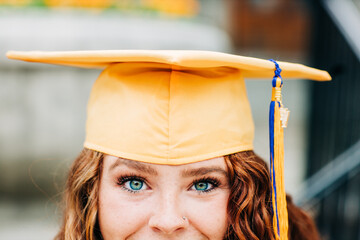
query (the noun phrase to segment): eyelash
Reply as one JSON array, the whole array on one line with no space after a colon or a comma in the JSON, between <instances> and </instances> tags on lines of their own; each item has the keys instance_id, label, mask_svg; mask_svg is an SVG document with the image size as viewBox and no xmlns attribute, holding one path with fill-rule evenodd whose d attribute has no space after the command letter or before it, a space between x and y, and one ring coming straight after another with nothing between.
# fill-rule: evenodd
<instances>
[{"instance_id":1,"label":"eyelash","mask_svg":"<svg viewBox=\"0 0 360 240\"><path fill-rule=\"evenodd\" d=\"M140 191L141 190L136 191L129 189L124 186L126 182L134 180L140 181L146 184L147 186L147 183L144 178L136 175L126 175L118 178L117 183L123 189L131 193L139 193Z\"/></svg>"},{"instance_id":2,"label":"eyelash","mask_svg":"<svg viewBox=\"0 0 360 240\"><path fill-rule=\"evenodd\" d=\"M196 190L199 194L203 194L208 193L214 190L219 187L220 183L220 182L217 178L211 177L202 177L204 178L197 179L193 181L190 188L191 188L196 185L194 184L200 183L207 182L205 183L209 183L213 186L211 188L206 190L200 191Z\"/></svg>"},{"instance_id":3,"label":"eyelash","mask_svg":"<svg viewBox=\"0 0 360 240\"><path fill-rule=\"evenodd\" d=\"M217 178L211 177L202 177L204 178L197 179L192 182L189 188L190 189L195 186L195 184L204 182L209 183L212 185L210 189L204 190L203 191L197 190L198 194L203 194L208 193L214 190L219 187L220 183L220 182ZM124 186L126 182L134 180L143 182L146 185L148 185L145 179L145 178L135 175L124 175L126 176L122 176L117 179L117 184L127 191L135 194L140 192L142 190L137 190L137 191L129 189Z\"/></svg>"}]
</instances>

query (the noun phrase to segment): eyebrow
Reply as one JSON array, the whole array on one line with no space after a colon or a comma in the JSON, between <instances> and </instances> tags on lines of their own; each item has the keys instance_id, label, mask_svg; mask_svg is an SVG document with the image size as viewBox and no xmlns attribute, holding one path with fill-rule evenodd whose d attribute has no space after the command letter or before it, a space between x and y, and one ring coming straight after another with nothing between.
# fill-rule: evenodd
<instances>
[{"instance_id":1,"label":"eyebrow","mask_svg":"<svg viewBox=\"0 0 360 240\"><path fill-rule=\"evenodd\" d=\"M115 168L119 166L124 165L128 167L147 174L157 176L158 172L153 168L152 167L140 162L135 161L126 159L119 158L110 166L109 171L111 171ZM222 168L218 166L212 166L208 167L203 167L191 169L186 169L181 172L182 177L191 177L202 176L211 173L219 173L223 175L227 178L228 177L228 173Z\"/></svg>"},{"instance_id":2,"label":"eyebrow","mask_svg":"<svg viewBox=\"0 0 360 240\"><path fill-rule=\"evenodd\" d=\"M190 177L206 175L206 174L215 172L223 175L226 177L228 177L228 173L223 168L216 166L211 166L209 167L202 167L194 169L187 169L182 172L182 176L185 177Z\"/></svg>"},{"instance_id":3,"label":"eyebrow","mask_svg":"<svg viewBox=\"0 0 360 240\"><path fill-rule=\"evenodd\" d=\"M115 168L119 166L124 165L128 167L144 173L146 173L150 175L154 175L157 176L158 174L158 172L153 168L143 163L138 162L136 161L119 158L110 166L109 171L111 171Z\"/></svg>"}]
</instances>

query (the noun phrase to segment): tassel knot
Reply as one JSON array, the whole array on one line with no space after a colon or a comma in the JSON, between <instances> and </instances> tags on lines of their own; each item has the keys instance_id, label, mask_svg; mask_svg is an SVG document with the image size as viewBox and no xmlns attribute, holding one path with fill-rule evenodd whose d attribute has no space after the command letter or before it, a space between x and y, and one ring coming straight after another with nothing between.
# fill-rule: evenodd
<instances>
[{"instance_id":1,"label":"tassel knot","mask_svg":"<svg viewBox=\"0 0 360 240\"><path fill-rule=\"evenodd\" d=\"M279 77L274 77L275 79L275 87L273 83L272 96L272 101L276 101L281 102L281 90L283 83L282 84L282 79ZM274 83L274 80L273 81Z\"/></svg>"},{"instance_id":2,"label":"tassel knot","mask_svg":"<svg viewBox=\"0 0 360 240\"><path fill-rule=\"evenodd\" d=\"M275 86L282 87L283 83L281 75L282 70L279 65L275 60L271 59L269 61L273 62L275 65L274 76L272 82L273 87L277 87ZM280 78L281 82L280 86L279 86L278 86L279 80Z\"/></svg>"}]
</instances>

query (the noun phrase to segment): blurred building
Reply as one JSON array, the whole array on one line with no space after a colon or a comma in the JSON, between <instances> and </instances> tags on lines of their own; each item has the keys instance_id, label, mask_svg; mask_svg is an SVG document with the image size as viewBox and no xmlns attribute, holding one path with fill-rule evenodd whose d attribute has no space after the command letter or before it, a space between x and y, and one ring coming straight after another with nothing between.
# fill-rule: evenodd
<instances>
[{"instance_id":1,"label":"blurred building","mask_svg":"<svg viewBox=\"0 0 360 240\"><path fill-rule=\"evenodd\" d=\"M314 17L314 40L311 48L313 65L320 68L327 69L333 77L332 83L328 85L313 82L311 86L312 105L310 120L308 163L307 173L309 178L304 185L304 190L298 202L315 212L317 225L324 239L360 239L360 106L360 30L360 0L325 0L312 2Z\"/></svg>"},{"instance_id":2,"label":"blurred building","mask_svg":"<svg viewBox=\"0 0 360 240\"><path fill-rule=\"evenodd\" d=\"M316 217L322 234L329 239L360 239L359 226L359 179L358 148L354 147L359 139L360 116L358 108L360 39L359 31L352 31L360 28L359 12L360 0L222 0L94 0L90 1L60 0L0 0L0 99L0 216L0 239L49 239L56 233L60 214L57 205L69 165L80 151L83 143L87 99L92 85L100 71L11 61L5 58L6 50L59 50L126 49L189 49L218 51L256 57L303 63L329 71L334 79L333 83L317 84L302 80L286 82L284 86L284 104L291 112L289 125L285 132L285 175L287 191L297 196L298 203L309 208ZM246 81L256 127L255 150L263 159L268 159L268 105L271 96L271 87L268 81ZM347 165L340 173L328 166L337 161L338 166ZM329 176L323 173L326 167L331 170ZM341 228L334 228L340 223L339 218L343 224ZM307 176L310 180L302 184ZM343 158L337 158L348 152Z\"/></svg>"},{"instance_id":3,"label":"blurred building","mask_svg":"<svg viewBox=\"0 0 360 240\"><path fill-rule=\"evenodd\" d=\"M287 58L292 60L297 59L302 60L307 57L310 43L311 25L312 21L308 7L304 1L299 0L295 1L291 0L270 0L266 1L256 0L225 0L228 2L227 6L229 22L228 26L228 30L231 36L234 47L239 50L248 52L252 54L267 55L270 57Z\"/></svg>"}]
</instances>

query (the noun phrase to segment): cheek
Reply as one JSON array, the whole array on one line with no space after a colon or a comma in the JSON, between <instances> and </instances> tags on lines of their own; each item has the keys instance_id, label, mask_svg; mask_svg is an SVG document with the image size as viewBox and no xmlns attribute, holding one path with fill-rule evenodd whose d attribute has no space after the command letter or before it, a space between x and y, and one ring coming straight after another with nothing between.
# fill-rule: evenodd
<instances>
[{"instance_id":1,"label":"cheek","mask_svg":"<svg viewBox=\"0 0 360 240\"><path fill-rule=\"evenodd\" d=\"M99 211L98 216L101 232L105 240L112 239L123 239L137 231L141 228L146 225L147 219L146 209L142 209L143 203L131 201L131 196L127 193L125 193L120 189L116 187L106 186L100 186L99 195Z\"/></svg>"},{"instance_id":2,"label":"cheek","mask_svg":"<svg viewBox=\"0 0 360 240\"><path fill-rule=\"evenodd\" d=\"M227 204L229 195L227 191L222 194L220 194L208 199L199 199L187 201L187 211L186 211L194 226L196 228L201 232L212 239L223 239L227 229L228 225L228 221Z\"/></svg>"}]
</instances>

